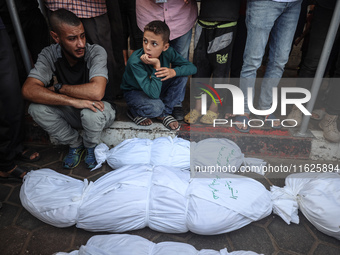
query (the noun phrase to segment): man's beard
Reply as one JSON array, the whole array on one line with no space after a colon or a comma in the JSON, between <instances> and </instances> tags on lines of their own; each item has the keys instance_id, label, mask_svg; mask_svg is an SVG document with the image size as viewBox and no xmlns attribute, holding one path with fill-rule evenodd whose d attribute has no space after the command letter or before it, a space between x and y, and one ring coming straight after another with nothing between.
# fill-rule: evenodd
<instances>
[{"instance_id":1,"label":"man's beard","mask_svg":"<svg viewBox=\"0 0 340 255\"><path fill-rule=\"evenodd\" d=\"M78 61L79 60L80 60L84 59L85 53L85 47L83 48L84 50L84 55L81 57L77 57L65 48L62 43L59 43L64 53L65 54L73 59Z\"/></svg>"}]
</instances>

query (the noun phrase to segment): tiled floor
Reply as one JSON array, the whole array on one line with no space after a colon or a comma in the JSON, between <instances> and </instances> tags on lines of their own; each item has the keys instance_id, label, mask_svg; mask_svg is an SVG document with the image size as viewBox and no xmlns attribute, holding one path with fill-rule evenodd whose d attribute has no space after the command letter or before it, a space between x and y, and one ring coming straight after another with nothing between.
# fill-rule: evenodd
<instances>
[{"instance_id":1,"label":"tiled floor","mask_svg":"<svg viewBox=\"0 0 340 255\"><path fill-rule=\"evenodd\" d=\"M336 255L340 254L340 241L325 235L315 229L300 212L300 224L287 225L282 219L273 214L259 221L227 234L208 236L198 235L190 232L182 234L167 234L154 231L147 228L129 232L130 234L139 235L154 242L170 241L183 242L193 245L197 249L213 249L218 250L226 247L228 251L241 250L250 250L265 254L309 254ZM2 204L0 211L0 254L6 255L25 254L52 254L58 251L71 251L77 249L88 240L91 236L104 233L92 233L75 227L59 228L47 225L34 217L21 206L19 195L21 183L17 182L8 182L0 181L0 200ZM42 154L42 159L31 166L41 168L50 168L78 179L88 178L93 181L112 170L106 163L102 168L92 172L85 168L84 161L77 168L70 171L62 169L62 159L67 152L67 148L62 146L45 146L36 148ZM280 186L284 186L284 178L274 179L262 177L258 180L268 188L274 184ZM280 162L269 158L273 165Z\"/></svg>"}]
</instances>

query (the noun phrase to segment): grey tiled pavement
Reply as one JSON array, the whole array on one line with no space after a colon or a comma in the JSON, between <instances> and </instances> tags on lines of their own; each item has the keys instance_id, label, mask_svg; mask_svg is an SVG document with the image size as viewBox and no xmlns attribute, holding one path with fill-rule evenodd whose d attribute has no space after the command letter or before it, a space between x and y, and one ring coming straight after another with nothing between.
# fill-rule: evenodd
<instances>
[{"instance_id":1,"label":"grey tiled pavement","mask_svg":"<svg viewBox=\"0 0 340 255\"><path fill-rule=\"evenodd\" d=\"M259 221L227 234L208 236L198 235L190 232L182 234L170 234L160 233L147 228L127 233L141 236L155 242L169 241L184 242L192 245L197 249L218 249L226 248L230 251L239 250L250 250L265 254L305 254L336 255L340 254L340 241L321 233L299 212L300 224L287 225L282 219L273 214ZM27 254L52 254L58 251L71 251L77 249L92 236L105 233L93 233L74 227L58 228L45 224L31 215L21 206L19 195L21 183L17 182L6 182L0 181L0 200L3 204L0 210L0 254L4 255ZM36 147L41 154L42 159L34 164L25 165L43 168L50 168L73 177L81 179L87 178L93 181L112 170L106 163L101 169L91 172L85 168L84 161L75 169L70 171L62 169L62 159L67 152L67 148L63 146L49 146ZM257 179L268 188L273 184L280 186L284 186L284 178L272 179L268 176ZM281 164L275 159L266 159L271 164Z\"/></svg>"}]
</instances>

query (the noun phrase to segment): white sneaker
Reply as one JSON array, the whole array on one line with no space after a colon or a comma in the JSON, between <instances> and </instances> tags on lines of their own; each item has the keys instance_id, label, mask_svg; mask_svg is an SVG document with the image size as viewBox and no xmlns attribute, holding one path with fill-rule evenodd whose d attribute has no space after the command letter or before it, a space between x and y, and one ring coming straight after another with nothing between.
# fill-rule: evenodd
<instances>
[{"instance_id":1,"label":"white sneaker","mask_svg":"<svg viewBox=\"0 0 340 255\"><path fill-rule=\"evenodd\" d=\"M323 131L323 135L325 139L331 142L338 143L336 142L340 142L340 133L337 128L337 122L338 116L336 115L330 115L326 113L322 121L320 123L319 121L319 126Z\"/></svg>"},{"instance_id":2,"label":"white sneaker","mask_svg":"<svg viewBox=\"0 0 340 255\"><path fill-rule=\"evenodd\" d=\"M292 119L296 121L297 122L297 126L300 126L302 121L302 113L299 108L298 108L294 105L291 112L288 114L287 119ZM296 124L294 121L287 121L289 120L285 121L290 125L292 126Z\"/></svg>"}]
</instances>

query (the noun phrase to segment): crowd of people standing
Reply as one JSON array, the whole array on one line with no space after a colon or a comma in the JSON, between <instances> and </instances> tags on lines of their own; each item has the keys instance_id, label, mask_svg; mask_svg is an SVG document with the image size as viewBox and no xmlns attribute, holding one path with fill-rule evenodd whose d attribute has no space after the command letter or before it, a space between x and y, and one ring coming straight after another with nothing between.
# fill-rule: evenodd
<instances>
[{"instance_id":1,"label":"crowd of people standing","mask_svg":"<svg viewBox=\"0 0 340 255\"><path fill-rule=\"evenodd\" d=\"M235 128L240 132L249 132L248 89L254 90L257 72L263 62L264 55L268 56L258 104L259 110L270 110L272 105L272 89L278 86L290 54L293 43L304 38L308 47L301 62L299 77L314 77L335 5L337 0L247 0L110 0L56 1L44 0L47 17L43 16L36 0L14 0L34 68L27 74L24 67L11 17L5 0L0 0L0 44L1 124L1 177L15 176L21 178L27 171L14 163L17 156L28 161L34 161L40 158L39 153L23 146L24 132L23 128L24 98L31 102L29 113L38 124L60 143L71 146L63 167L70 169L76 167L84 154L88 168L95 167L94 148L98 144L101 131L112 124L116 115L114 100L124 98L128 106L128 117L138 125L149 126L155 117L170 130L179 130L180 122L211 124L218 118L234 118L239 124ZM186 115L182 108L189 74L194 78L240 78L239 86L245 96L244 114L236 116L222 109L222 101L230 106L230 94L218 91L206 114L201 113L201 85L192 81L191 87L196 105ZM340 113L339 88L333 79L329 86L324 108L314 113L312 117L321 120L320 125L326 139L332 142L340 142L340 133L337 127L337 119ZM333 77L340 77L339 31L329 60ZM281 125L278 117L271 113L264 116L264 120L271 120L275 129L280 129ZM294 107L288 117L300 124L302 115L298 108ZM189 52L194 27L193 63L189 62ZM83 138L78 135L78 128L84 129ZM301 28L307 21L308 25L302 34ZM304 84L305 88L309 89L309 84Z\"/></svg>"}]
</instances>

